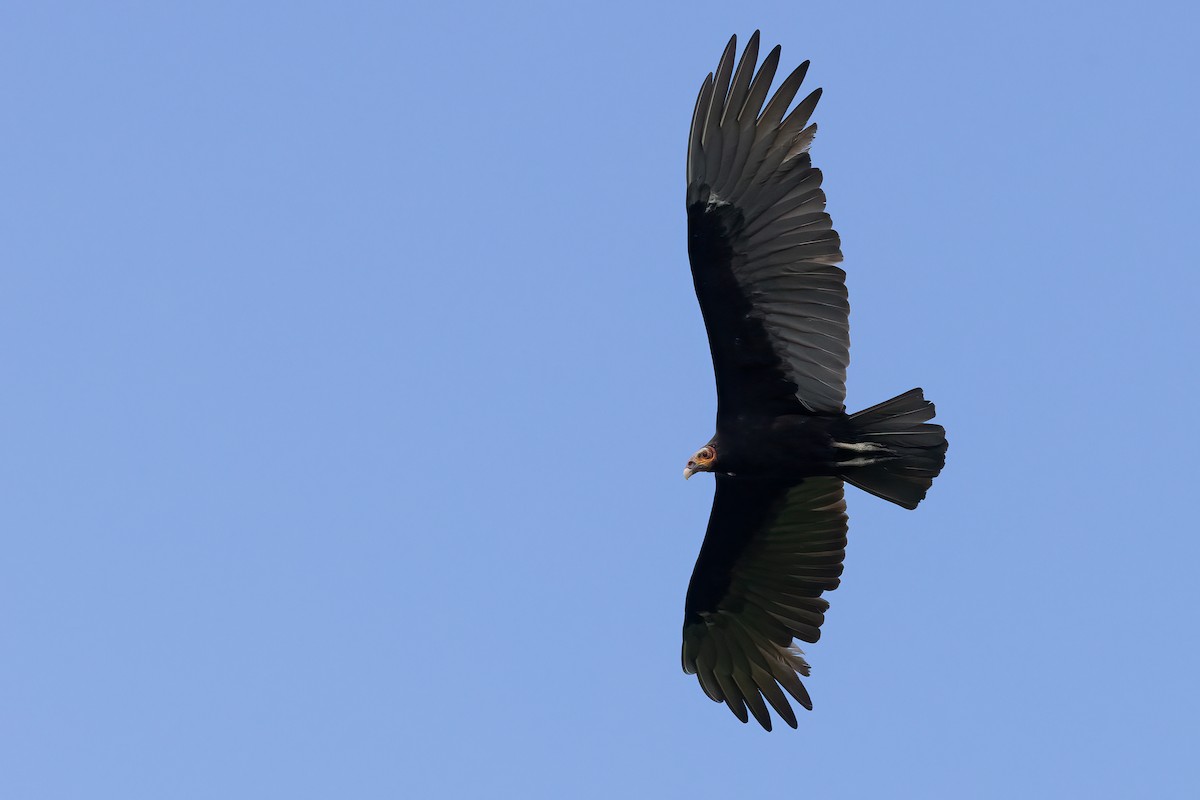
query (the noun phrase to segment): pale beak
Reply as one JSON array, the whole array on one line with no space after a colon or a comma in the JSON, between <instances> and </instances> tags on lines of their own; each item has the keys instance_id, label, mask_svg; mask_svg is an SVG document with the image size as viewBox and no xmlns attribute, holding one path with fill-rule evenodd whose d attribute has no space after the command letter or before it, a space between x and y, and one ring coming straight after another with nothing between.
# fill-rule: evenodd
<instances>
[{"instance_id":1,"label":"pale beak","mask_svg":"<svg viewBox=\"0 0 1200 800\"><path fill-rule=\"evenodd\" d=\"M684 480L690 479L689 478L696 473L696 470L690 467L686 467L683 473Z\"/></svg>"}]
</instances>

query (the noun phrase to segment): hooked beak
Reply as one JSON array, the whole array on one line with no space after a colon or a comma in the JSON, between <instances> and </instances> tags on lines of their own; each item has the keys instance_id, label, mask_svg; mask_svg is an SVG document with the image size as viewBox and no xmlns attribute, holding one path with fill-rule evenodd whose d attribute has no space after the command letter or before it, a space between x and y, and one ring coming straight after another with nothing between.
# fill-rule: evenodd
<instances>
[{"instance_id":1,"label":"hooked beak","mask_svg":"<svg viewBox=\"0 0 1200 800\"><path fill-rule=\"evenodd\" d=\"M695 469L689 466L684 469L683 476L685 480L686 480L696 473Z\"/></svg>"}]
</instances>

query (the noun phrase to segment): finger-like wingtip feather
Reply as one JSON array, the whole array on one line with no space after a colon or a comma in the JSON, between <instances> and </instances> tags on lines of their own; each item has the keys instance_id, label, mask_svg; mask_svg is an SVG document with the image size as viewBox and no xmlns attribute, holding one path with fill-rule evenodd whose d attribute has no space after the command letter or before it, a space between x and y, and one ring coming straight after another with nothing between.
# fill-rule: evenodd
<instances>
[{"instance_id":1,"label":"finger-like wingtip feather","mask_svg":"<svg viewBox=\"0 0 1200 800\"><path fill-rule=\"evenodd\" d=\"M689 192L697 185L699 176L703 174L705 159L703 144L704 123L707 118L709 107L712 101L713 89L713 74L709 73L703 83L699 92L694 110L689 139L687 159L687 180ZM689 205L696 199L689 197L687 201Z\"/></svg>"}]
</instances>

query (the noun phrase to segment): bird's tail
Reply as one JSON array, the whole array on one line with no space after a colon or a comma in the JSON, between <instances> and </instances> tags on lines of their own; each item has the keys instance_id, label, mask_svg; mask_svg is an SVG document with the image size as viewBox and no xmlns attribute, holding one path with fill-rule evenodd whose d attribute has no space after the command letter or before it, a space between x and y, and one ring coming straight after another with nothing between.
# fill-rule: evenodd
<instances>
[{"instance_id":1,"label":"bird's tail","mask_svg":"<svg viewBox=\"0 0 1200 800\"><path fill-rule=\"evenodd\" d=\"M843 450L842 478L863 490L909 509L915 509L943 467L948 444L942 426L928 423L935 415L935 405L924 398L922 390L918 388L849 416L854 432L853 442L834 444Z\"/></svg>"}]
</instances>

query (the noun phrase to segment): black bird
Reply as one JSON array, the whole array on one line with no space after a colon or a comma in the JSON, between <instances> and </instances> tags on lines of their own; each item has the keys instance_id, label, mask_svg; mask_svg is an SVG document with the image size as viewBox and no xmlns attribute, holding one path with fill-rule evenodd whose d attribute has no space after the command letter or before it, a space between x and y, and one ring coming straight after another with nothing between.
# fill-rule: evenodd
<instances>
[{"instance_id":1,"label":"black bird","mask_svg":"<svg viewBox=\"0 0 1200 800\"><path fill-rule=\"evenodd\" d=\"M817 126L807 124L822 91L815 90L785 116L805 76L808 61L793 71L763 108L780 59L780 47L773 48L756 72L760 35L755 31L735 69L736 37L731 38L715 71L702 84L691 125L687 164L687 209L690 264L712 354L718 401L715 436L686 462L685 479L697 472L715 472L716 490L708 528L686 595L682 656L684 671L696 674L704 691L746 723L749 711L766 730L772 729L767 703L794 729L798 722L783 690L808 710L812 702L798 675L809 676L809 666L794 641L817 642L828 604L820 595L839 586L847 531L843 481L909 509L917 507L943 466L947 444L943 427L928 423L936 411L918 388L856 414L845 413L845 376L849 358L848 305L839 239L826 212L821 172L812 166L809 151Z\"/></svg>"}]
</instances>

